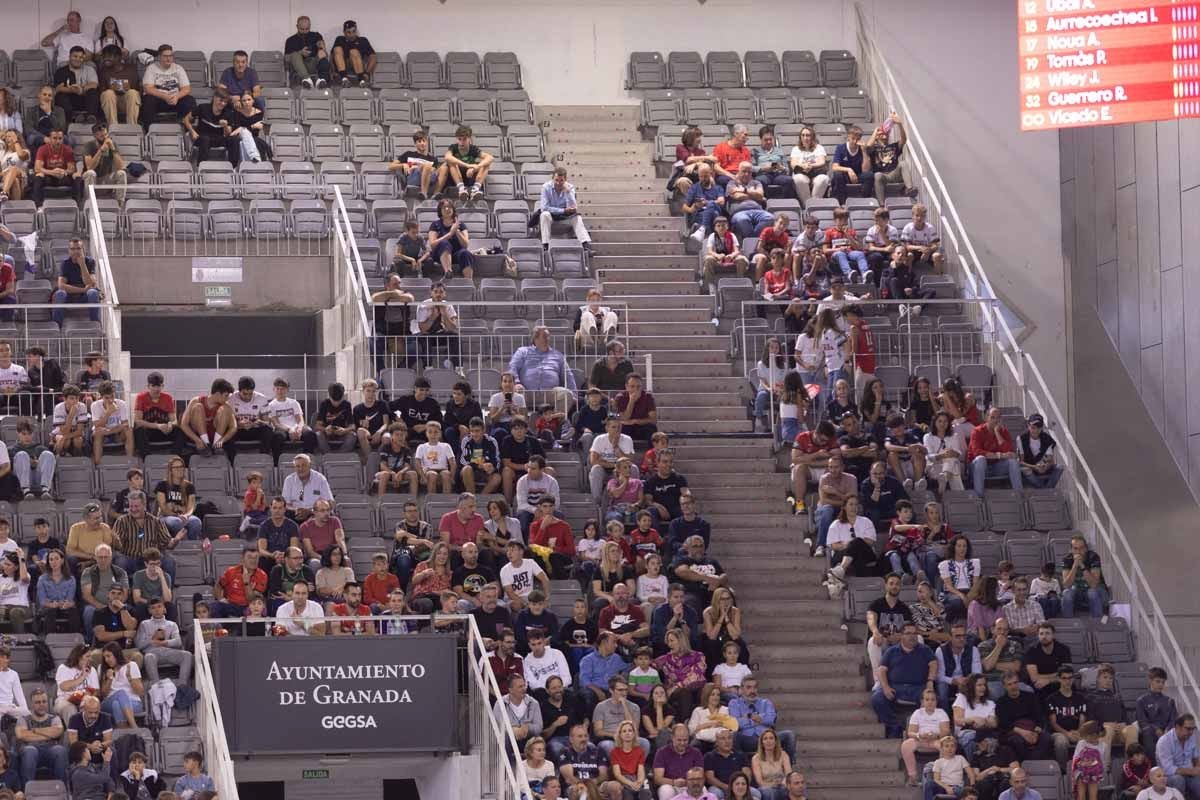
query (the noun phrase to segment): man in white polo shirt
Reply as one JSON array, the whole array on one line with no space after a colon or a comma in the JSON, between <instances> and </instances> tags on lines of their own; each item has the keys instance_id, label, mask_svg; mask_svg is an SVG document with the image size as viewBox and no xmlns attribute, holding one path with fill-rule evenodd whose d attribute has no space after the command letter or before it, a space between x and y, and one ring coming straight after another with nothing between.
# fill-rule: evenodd
<instances>
[{"instance_id":1,"label":"man in white polo shirt","mask_svg":"<svg viewBox=\"0 0 1200 800\"><path fill-rule=\"evenodd\" d=\"M319 603L308 601L309 590L307 582L299 581L293 585L291 600L280 606L275 615L288 635L306 636L313 635L319 636L325 634L324 613Z\"/></svg>"},{"instance_id":2,"label":"man in white polo shirt","mask_svg":"<svg viewBox=\"0 0 1200 800\"><path fill-rule=\"evenodd\" d=\"M293 460L294 472L286 477L283 484L281 494L287 504L288 516L301 523L312 515L314 503L319 499L326 499L332 503L334 499L331 489L324 475L316 470L311 469L311 457L303 452L295 456Z\"/></svg>"}]
</instances>

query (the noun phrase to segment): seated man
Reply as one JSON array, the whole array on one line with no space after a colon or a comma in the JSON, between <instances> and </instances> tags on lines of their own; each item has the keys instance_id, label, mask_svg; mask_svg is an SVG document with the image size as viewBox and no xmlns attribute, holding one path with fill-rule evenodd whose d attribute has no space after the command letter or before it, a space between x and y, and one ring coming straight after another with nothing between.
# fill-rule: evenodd
<instances>
[{"instance_id":1,"label":"seated man","mask_svg":"<svg viewBox=\"0 0 1200 800\"><path fill-rule=\"evenodd\" d=\"M918 194L910 178L908 167L902 158L907 142L906 129L894 110L884 124L876 127L864 146L869 155L874 171L874 194L880 208L885 207L887 184L902 184L906 197L915 198ZM889 141L892 130L898 131L898 139L893 142Z\"/></svg>"},{"instance_id":2,"label":"seated man","mask_svg":"<svg viewBox=\"0 0 1200 800\"><path fill-rule=\"evenodd\" d=\"M235 436L237 428L234 414L228 403L230 397L234 392L233 387L226 379L218 378L212 382L209 394L196 396L187 406L180 422L180 430L198 453L212 455L223 452L224 444Z\"/></svg>"},{"instance_id":3,"label":"seated man","mask_svg":"<svg viewBox=\"0 0 1200 800\"><path fill-rule=\"evenodd\" d=\"M672 800L679 797L688 797L686 791L689 785L688 777L694 769L702 780L703 776L703 757L698 749L689 744L690 734L687 724L678 723L672 727L670 745L657 749L653 762L653 783L656 788L658 800Z\"/></svg>"},{"instance_id":4,"label":"seated man","mask_svg":"<svg viewBox=\"0 0 1200 800\"><path fill-rule=\"evenodd\" d=\"M776 196L792 197L796 193L789 164L790 151L779 145L775 136L775 129L773 125L765 125L759 130L760 145L752 148L752 161L754 177L760 181L765 192ZM773 193L769 192L773 188L780 191Z\"/></svg>"},{"instance_id":5,"label":"seated man","mask_svg":"<svg viewBox=\"0 0 1200 800\"><path fill-rule=\"evenodd\" d=\"M744 277L749 267L748 257L740 251L738 237L731 231L728 218L719 215L713 221L713 232L704 243L703 272L702 286L706 292L716 293L718 272L735 272L738 277Z\"/></svg>"},{"instance_id":6,"label":"seated man","mask_svg":"<svg viewBox=\"0 0 1200 800\"><path fill-rule=\"evenodd\" d=\"M886 738L902 738L903 728L898 716L898 707L915 707L919 705L922 692L927 689L936 689L938 663L934 652L918 641L916 624L907 622L902 625L900 643L885 650L876 674L876 685L872 692L870 701L880 723L884 725Z\"/></svg>"},{"instance_id":7,"label":"seated man","mask_svg":"<svg viewBox=\"0 0 1200 800\"><path fill-rule=\"evenodd\" d=\"M1007 476L1012 489L1018 491L1022 488L1020 467L1012 436L1003 424L1000 407L994 405L988 410L984 424L977 426L971 434L968 449L967 459L971 464L973 492L983 498L987 478Z\"/></svg>"},{"instance_id":8,"label":"seated man","mask_svg":"<svg viewBox=\"0 0 1200 800\"><path fill-rule=\"evenodd\" d=\"M847 142L837 145L830 167L830 194L837 199L838 203L844 206L847 198L851 193L860 197L871 197L874 191L875 181L870 155L860 144L862 129L856 125L851 125L847 130Z\"/></svg>"},{"instance_id":9,"label":"seated man","mask_svg":"<svg viewBox=\"0 0 1200 800\"><path fill-rule=\"evenodd\" d=\"M357 34L357 23L353 20L346 20L343 25L343 34L335 39L332 51L333 77L340 80L343 89L356 83L360 87L367 87L377 67L377 56L368 39Z\"/></svg>"},{"instance_id":10,"label":"seated man","mask_svg":"<svg viewBox=\"0 0 1200 800\"><path fill-rule=\"evenodd\" d=\"M196 106L195 110L184 117L182 123L193 143L193 161L202 162L209 160L211 149L224 147L226 158L232 166L237 167L241 158L241 132L235 112L231 104L231 97L229 93L219 88L214 92L210 102Z\"/></svg>"},{"instance_id":11,"label":"seated man","mask_svg":"<svg viewBox=\"0 0 1200 800\"><path fill-rule=\"evenodd\" d=\"M237 430L227 451L231 453L238 449L243 449L249 452L249 448L236 448L233 444L250 445L258 445L258 452L265 454L271 451L272 429L268 419L268 399L264 394L257 392L254 379L248 376L243 376L238 379L237 390L230 398L229 405L234 414Z\"/></svg>"},{"instance_id":12,"label":"seated man","mask_svg":"<svg viewBox=\"0 0 1200 800\"><path fill-rule=\"evenodd\" d=\"M107 123L98 122L92 125L93 139L85 144L83 150L84 167L83 180L85 186L100 184L114 184L118 187L113 192L119 204L124 205L126 193L125 186L128 181L126 163L115 142L109 135Z\"/></svg>"},{"instance_id":13,"label":"seated man","mask_svg":"<svg viewBox=\"0 0 1200 800\"><path fill-rule=\"evenodd\" d=\"M747 160L739 165L736 175L726 186L726 213L730 215L732 229L744 239L758 234L772 225L774 218L765 208L765 197L762 184L754 178L752 164Z\"/></svg>"},{"instance_id":14,"label":"seated man","mask_svg":"<svg viewBox=\"0 0 1200 800\"><path fill-rule=\"evenodd\" d=\"M742 678L737 697L730 700L728 708L730 714L738 723L738 730L735 739L737 747L741 752L752 753L757 749L759 737L769 728L775 728L780 745L794 762L796 755L796 737L794 731L776 728L778 719L775 704L769 699L758 694L758 679L748 674Z\"/></svg>"},{"instance_id":15,"label":"seated man","mask_svg":"<svg viewBox=\"0 0 1200 800\"><path fill-rule=\"evenodd\" d=\"M639 506L650 510L655 525L666 528L670 521L682 515L681 498L691 494L686 477L673 469L674 453L668 450L656 454L656 470L644 479Z\"/></svg>"},{"instance_id":16,"label":"seated man","mask_svg":"<svg viewBox=\"0 0 1200 800\"><path fill-rule=\"evenodd\" d=\"M657 413L655 400L653 394L645 391L642 376L636 373L631 373L626 378L625 391L618 393L614 400L615 412L619 414L622 425L621 432L636 442L648 442L657 429Z\"/></svg>"},{"instance_id":17,"label":"seated man","mask_svg":"<svg viewBox=\"0 0 1200 800\"><path fill-rule=\"evenodd\" d=\"M296 32L285 41L284 52L285 59L295 76L300 79L302 88L314 88L321 89L326 87L330 76L330 64L324 40L320 33L311 30L311 19L307 16L302 15L297 18ZM315 83L313 79L314 73L317 77Z\"/></svg>"},{"instance_id":18,"label":"seated man","mask_svg":"<svg viewBox=\"0 0 1200 800\"><path fill-rule=\"evenodd\" d=\"M190 680L193 663L193 655L184 648L178 625L166 616L166 603L161 597L152 601L149 606L150 616L139 624L135 640L136 645L143 653L145 672L151 685L160 679L158 667L161 663L173 665L178 668L178 679L186 685Z\"/></svg>"},{"instance_id":19,"label":"seated man","mask_svg":"<svg viewBox=\"0 0 1200 800\"><path fill-rule=\"evenodd\" d=\"M94 119L99 113L98 74L82 46L75 46L70 49L68 63L55 70L53 81L55 92L55 104L63 108L68 123L72 122L78 115L88 115Z\"/></svg>"},{"instance_id":20,"label":"seated man","mask_svg":"<svg viewBox=\"0 0 1200 800\"><path fill-rule=\"evenodd\" d=\"M508 370L526 392L525 400L529 407L537 407L542 401L539 396L529 397L529 391L552 395L557 409L569 412L573 409L578 388L574 372L569 367L564 354L551 346L551 336L549 328L539 324L533 329L532 344L518 348L509 361Z\"/></svg>"},{"instance_id":21,"label":"seated man","mask_svg":"<svg viewBox=\"0 0 1200 800\"><path fill-rule=\"evenodd\" d=\"M805 513L807 509L805 497L810 483L819 483L826 470L829 458L839 452L838 435L837 429L830 420L822 420L813 431L803 431L797 435L792 447L791 458L791 489L788 500L797 515ZM833 512L828 519L829 524L841 506L838 502ZM806 540L806 544L812 546L812 540ZM840 462L844 468L844 462L839 455Z\"/></svg>"},{"instance_id":22,"label":"seated man","mask_svg":"<svg viewBox=\"0 0 1200 800\"><path fill-rule=\"evenodd\" d=\"M707 608L711 603L713 593L718 587L728 586L729 579L720 562L706 555L703 539L696 534L686 540L682 554L671 563L668 573L682 584L685 594L685 602L699 610Z\"/></svg>"},{"instance_id":23,"label":"seated man","mask_svg":"<svg viewBox=\"0 0 1200 800\"><path fill-rule=\"evenodd\" d=\"M223 71L218 81L217 88L225 91L232 97L244 97L248 92L254 99L254 106L260 109L265 109L265 99L261 95L263 87L255 70L249 66L249 55L243 50L236 50L233 56L232 64Z\"/></svg>"},{"instance_id":24,"label":"seated man","mask_svg":"<svg viewBox=\"0 0 1200 800\"><path fill-rule=\"evenodd\" d=\"M30 182L32 200L39 208L44 204L46 188L62 188L69 189L73 198L78 202L82 194L82 184L79 176L74 154L70 146L64 143L65 133L59 129L54 129L48 135L45 142L36 151L32 178Z\"/></svg>"},{"instance_id":25,"label":"seated man","mask_svg":"<svg viewBox=\"0 0 1200 800\"><path fill-rule=\"evenodd\" d=\"M197 104L195 98L191 96L191 86L189 77L185 69L174 62L172 45L164 44L158 48L156 61L148 65L143 75L142 86L142 126L147 129L160 114L171 114L181 121L195 111Z\"/></svg>"},{"instance_id":26,"label":"seated man","mask_svg":"<svg viewBox=\"0 0 1200 800\"><path fill-rule=\"evenodd\" d=\"M128 405L126 401L115 397L115 387L111 381L104 381L99 388L99 398L92 403L90 413L93 424L92 438L94 462L100 465L106 445L123 445L126 457L132 458L135 454L133 429L130 422Z\"/></svg>"},{"instance_id":27,"label":"seated man","mask_svg":"<svg viewBox=\"0 0 1200 800\"><path fill-rule=\"evenodd\" d=\"M346 399L345 386L339 382L333 382L327 388L327 396L321 400L313 420L319 450L323 453L336 452L352 452L358 442L352 404Z\"/></svg>"},{"instance_id":28,"label":"seated man","mask_svg":"<svg viewBox=\"0 0 1200 800\"><path fill-rule=\"evenodd\" d=\"M704 240L713 229L715 220L722 215L726 201L724 187L716 181L713 165L702 163L699 168L699 180L689 189L682 206L684 213L688 215L688 223L695 228L691 235L697 242L702 244Z\"/></svg>"},{"instance_id":29,"label":"seated man","mask_svg":"<svg viewBox=\"0 0 1200 800\"><path fill-rule=\"evenodd\" d=\"M446 287L442 281L435 281L431 288L431 297L418 304L416 312L416 321L418 329L417 344L418 354L423 363L430 365L437 363L438 354L444 354L441 364L444 368L457 368L460 363L459 315L454 305L446 300Z\"/></svg>"},{"instance_id":30,"label":"seated man","mask_svg":"<svg viewBox=\"0 0 1200 800\"><path fill-rule=\"evenodd\" d=\"M247 612L251 592L263 596L267 590L268 576L258 565L257 546L247 544L242 550L242 558L239 564L228 567L213 586L214 601L210 605L211 617L216 618L244 617Z\"/></svg>"},{"instance_id":31,"label":"seated man","mask_svg":"<svg viewBox=\"0 0 1200 800\"><path fill-rule=\"evenodd\" d=\"M137 71L134 65L123 56L121 49L118 45L111 44L104 47L100 55L99 84L100 91L99 104L107 121L110 126L118 124L120 120L118 105L124 110L126 124L137 124L140 116L142 103L141 94L138 90Z\"/></svg>"},{"instance_id":32,"label":"seated man","mask_svg":"<svg viewBox=\"0 0 1200 800\"><path fill-rule=\"evenodd\" d=\"M462 125L458 127L455 134L456 142L449 147L443 159L449 173L449 177L456 185L459 200L469 199L473 202L483 198L483 188L486 177L494 158L491 153L485 153L472 142L473 132L469 126Z\"/></svg>"},{"instance_id":33,"label":"seated man","mask_svg":"<svg viewBox=\"0 0 1200 800\"><path fill-rule=\"evenodd\" d=\"M557 166L552 180L545 182L542 187L539 205L539 216L540 234L543 248L548 250L552 225L556 221L566 221L570 223L573 233L585 249L591 249L590 237L578 210L575 189L573 185L567 182L567 171L565 167Z\"/></svg>"},{"instance_id":34,"label":"seated man","mask_svg":"<svg viewBox=\"0 0 1200 800\"><path fill-rule=\"evenodd\" d=\"M901 239L908 247L914 258L914 267L931 268L935 274L941 274L944 269L944 256L940 248L940 238L935 228L926 221L927 209L923 204L918 203L911 206L912 221L905 225L901 233Z\"/></svg>"},{"instance_id":35,"label":"seated man","mask_svg":"<svg viewBox=\"0 0 1200 800\"><path fill-rule=\"evenodd\" d=\"M1002 682L1004 693L996 702L996 713L1001 742L1009 746L1020 761L1048 758L1052 752L1051 743L1042 702L1035 693L1021 691L1019 675L1010 672L1004 675Z\"/></svg>"},{"instance_id":36,"label":"seated man","mask_svg":"<svg viewBox=\"0 0 1200 800\"><path fill-rule=\"evenodd\" d=\"M734 178L742 163L751 162L753 157L751 150L746 145L749 134L747 126L743 124L733 125L731 138L719 143L713 148L713 155L716 165L717 181L723 187Z\"/></svg>"},{"instance_id":37,"label":"seated man","mask_svg":"<svg viewBox=\"0 0 1200 800\"><path fill-rule=\"evenodd\" d=\"M18 744L20 776L23 782L27 783L36 779L39 767L49 768L51 780L65 780L67 764L67 751L61 742L64 726L61 718L56 714L51 714L47 691L39 687L31 692L29 715L19 718L15 734Z\"/></svg>"},{"instance_id":38,"label":"seated man","mask_svg":"<svg viewBox=\"0 0 1200 800\"><path fill-rule=\"evenodd\" d=\"M884 448L888 464L896 478L901 481L906 491L925 491L927 484L925 477L926 452L916 432L907 425L906 417L899 414L891 414L885 421L887 432L884 438Z\"/></svg>"},{"instance_id":39,"label":"seated man","mask_svg":"<svg viewBox=\"0 0 1200 800\"><path fill-rule=\"evenodd\" d=\"M602 753L609 756L616 746L615 737L622 722L629 720L635 722L640 719L640 712L636 704L629 700L629 683L623 675L616 675L607 682L611 696L596 705L592 715L593 724L592 739L596 741ZM649 753L649 742L639 736L639 744L645 753Z\"/></svg>"},{"instance_id":40,"label":"seated man","mask_svg":"<svg viewBox=\"0 0 1200 800\"><path fill-rule=\"evenodd\" d=\"M1057 444L1053 437L1045 431L1044 417L1040 414L1033 414L1027 420L1027 430L1018 437L1019 454L1022 476L1026 484L1034 488L1055 488L1064 470L1056 464L1055 453Z\"/></svg>"}]
</instances>

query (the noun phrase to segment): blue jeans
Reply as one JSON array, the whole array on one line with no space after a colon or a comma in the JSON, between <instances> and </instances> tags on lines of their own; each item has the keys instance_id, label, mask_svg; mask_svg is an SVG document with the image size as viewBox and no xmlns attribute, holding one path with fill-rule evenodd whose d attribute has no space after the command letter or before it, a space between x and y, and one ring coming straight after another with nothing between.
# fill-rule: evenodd
<instances>
[{"instance_id":1,"label":"blue jeans","mask_svg":"<svg viewBox=\"0 0 1200 800\"><path fill-rule=\"evenodd\" d=\"M553 736L546 743L547 759L554 759L554 763L558 763L560 757L570 748L568 736Z\"/></svg>"},{"instance_id":2,"label":"blue jeans","mask_svg":"<svg viewBox=\"0 0 1200 800\"><path fill-rule=\"evenodd\" d=\"M853 270L857 269L861 274L865 274L869 268L866 256L862 251L853 250L849 251L838 250L832 253L832 259L838 266L844 275L848 278ZM851 259L855 266L851 267Z\"/></svg>"},{"instance_id":3,"label":"blue jeans","mask_svg":"<svg viewBox=\"0 0 1200 800\"><path fill-rule=\"evenodd\" d=\"M740 240L753 236L757 236L762 231L771 226L774 221L773 215L761 208L741 210L732 215L731 224L734 232Z\"/></svg>"},{"instance_id":4,"label":"blue jeans","mask_svg":"<svg viewBox=\"0 0 1200 800\"><path fill-rule=\"evenodd\" d=\"M85 303L94 304L100 302L100 292L96 289L88 289L85 293L75 294L70 294L60 288L52 294L52 303L57 305L73 303ZM65 318L65 310L55 308L52 312L52 319L61 326ZM99 322L99 308L90 308L89 313L90 321Z\"/></svg>"},{"instance_id":5,"label":"blue jeans","mask_svg":"<svg viewBox=\"0 0 1200 800\"><path fill-rule=\"evenodd\" d=\"M20 748L19 755L19 771L23 784L35 780L38 768L44 766L51 770L51 777L56 780L65 780L68 754L66 747L60 744L45 743L38 745L29 744Z\"/></svg>"},{"instance_id":6,"label":"blue jeans","mask_svg":"<svg viewBox=\"0 0 1200 800\"><path fill-rule=\"evenodd\" d=\"M903 728L897 715L896 703L902 701L912 704L914 708L920 704L920 698L925 686L923 682L922 684L892 684L896 696L894 700L888 700L882 689L878 687L872 691L870 703L880 723L884 725L886 738L902 738Z\"/></svg>"},{"instance_id":7,"label":"blue jeans","mask_svg":"<svg viewBox=\"0 0 1200 800\"><path fill-rule=\"evenodd\" d=\"M1188 800L1200 800L1200 776L1193 776L1187 777L1176 774L1167 778L1167 785L1183 793Z\"/></svg>"},{"instance_id":8,"label":"blue jeans","mask_svg":"<svg viewBox=\"0 0 1200 800\"><path fill-rule=\"evenodd\" d=\"M1009 477L1011 488L1018 491L1022 488L1020 467L1016 458L989 460L984 456L980 455L975 458L971 464L973 484L972 489L978 496L983 497L987 477Z\"/></svg>"},{"instance_id":9,"label":"blue jeans","mask_svg":"<svg viewBox=\"0 0 1200 800\"><path fill-rule=\"evenodd\" d=\"M769 415L771 399L771 394L768 390L760 388L756 394L754 403L755 411L755 417L761 420L765 420Z\"/></svg>"},{"instance_id":10,"label":"blue jeans","mask_svg":"<svg viewBox=\"0 0 1200 800\"><path fill-rule=\"evenodd\" d=\"M407 591L410 582L415 568L416 561L409 550L398 549L392 556L392 567L399 581L401 588Z\"/></svg>"},{"instance_id":11,"label":"blue jeans","mask_svg":"<svg viewBox=\"0 0 1200 800\"><path fill-rule=\"evenodd\" d=\"M135 715L141 713L144 709L142 699L123 690L119 690L112 693L102 701L102 710L112 716L114 721L119 724L125 722L127 709Z\"/></svg>"},{"instance_id":12,"label":"blue jeans","mask_svg":"<svg viewBox=\"0 0 1200 800\"><path fill-rule=\"evenodd\" d=\"M1036 598L1043 610L1045 619L1050 619L1062 616L1062 603L1060 598L1056 595L1047 595L1047 596Z\"/></svg>"},{"instance_id":13,"label":"blue jeans","mask_svg":"<svg viewBox=\"0 0 1200 800\"><path fill-rule=\"evenodd\" d=\"M201 538L203 526L203 521L194 516L183 517L177 516L163 516L162 521L173 535L177 533L186 526L187 530L186 538L190 540L197 540Z\"/></svg>"},{"instance_id":14,"label":"blue jeans","mask_svg":"<svg viewBox=\"0 0 1200 800\"><path fill-rule=\"evenodd\" d=\"M783 418L780 420L779 437L780 442L793 442L802 429L801 421L796 418Z\"/></svg>"},{"instance_id":15,"label":"blue jeans","mask_svg":"<svg viewBox=\"0 0 1200 800\"><path fill-rule=\"evenodd\" d=\"M1076 605L1085 602L1084 594L1090 617L1098 618L1104 615L1104 608L1108 601L1108 594L1105 586L1099 586L1085 590L1077 590L1073 588L1066 589L1063 593L1061 604L1062 617L1071 617L1075 615Z\"/></svg>"},{"instance_id":16,"label":"blue jeans","mask_svg":"<svg viewBox=\"0 0 1200 800\"><path fill-rule=\"evenodd\" d=\"M832 522L836 519L839 512L839 508L829 505L818 505L815 512L815 519L817 531L817 545L821 547L826 547L827 534Z\"/></svg>"},{"instance_id":17,"label":"blue jeans","mask_svg":"<svg viewBox=\"0 0 1200 800\"><path fill-rule=\"evenodd\" d=\"M924 800L933 800L938 794L946 794L945 788L931 778L924 782ZM957 797L961 797L963 788L962 786L953 786L953 794Z\"/></svg>"},{"instance_id":18,"label":"blue jeans","mask_svg":"<svg viewBox=\"0 0 1200 800\"><path fill-rule=\"evenodd\" d=\"M903 555L899 551L894 551L887 554L887 558L893 572L903 574L905 565L910 575L914 576L925 568L915 552L910 552Z\"/></svg>"},{"instance_id":19,"label":"blue jeans","mask_svg":"<svg viewBox=\"0 0 1200 800\"><path fill-rule=\"evenodd\" d=\"M1026 484L1033 488L1045 489L1048 488L1054 488L1060 480L1063 471L1061 467L1055 466L1049 472L1043 473L1037 473L1030 469L1025 469L1021 471Z\"/></svg>"},{"instance_id":20,"label":"blue jeans","mask_svg":"<svg viewBox=\"0 0 1200 800\"><path fill-rule=\"evenodd\" d=\"M723 213L723 206L719 205L713 201L709 201L704 208L697 212L696 220L706 235L713 232L715 219Z\"/></svg>"}]
</instances>

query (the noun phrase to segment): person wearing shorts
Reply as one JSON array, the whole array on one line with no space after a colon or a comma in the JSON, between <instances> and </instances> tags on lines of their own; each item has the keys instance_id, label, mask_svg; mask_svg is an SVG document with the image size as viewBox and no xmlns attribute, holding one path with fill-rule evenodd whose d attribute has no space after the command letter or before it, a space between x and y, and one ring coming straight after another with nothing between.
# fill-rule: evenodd
<instances>
[{"instance_id":1,"label":"person wearing shorts","mask_svg":"<svg viewBox=\"0 0 1200 800\"><path fill-rule=\"evenodd\" d=\"M439 159L431 150L427 134L421 128L413 132L413 148L399 155L389 165L390 170L403 172L405 189L417 192L419 201L424 201L430 194L430 187L432 182L434 196L440 194L445 186L447 178L447 166L445 162L439 163ZM432 181L436 174L436 182Z\"/></svg>"}]
</instances>

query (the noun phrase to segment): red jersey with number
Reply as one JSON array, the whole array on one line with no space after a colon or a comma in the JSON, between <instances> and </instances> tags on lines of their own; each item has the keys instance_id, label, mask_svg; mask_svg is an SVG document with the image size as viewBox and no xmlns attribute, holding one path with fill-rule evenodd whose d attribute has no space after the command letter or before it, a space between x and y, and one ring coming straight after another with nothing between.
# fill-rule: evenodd
<instances>
[{"instance_id":1,"label":"red jersey with number","mask_svg":"<svg viewBox=\"0 0 1200 800\"><path fill-rule=\"evenodd\" d=\"M870 327L865 321L860 319L854 326L857 333L854 343L854 362L857 369L862 372L874 374L876 367L876 355L874 335Z\"/></svg>"}]
</instances>

